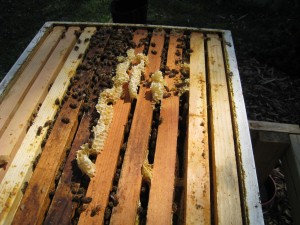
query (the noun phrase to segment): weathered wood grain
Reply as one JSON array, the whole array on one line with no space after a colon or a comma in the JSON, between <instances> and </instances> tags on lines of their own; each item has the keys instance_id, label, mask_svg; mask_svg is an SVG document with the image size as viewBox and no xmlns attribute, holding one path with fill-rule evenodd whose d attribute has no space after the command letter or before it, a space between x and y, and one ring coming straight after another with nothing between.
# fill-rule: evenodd
<instances>
[{"instance_id":1,"label":"weathered wood grain","mask_svg":"<svg viewBox=\"0 0 300 225\"><path fill-rule=\"evenodd\" d=\"M75 73L77 67L81 61L79 55L84 53L87 47L88 43L83 43L79 45L78 51L73 50L67 60L57 77L53 85L55 88L51 88L41 107L33 124L29 129L10 167L4 177L0 185L0 224L9 223L11 222L20 202L22 195L21 190L25 182L29 180L32 174L32 164L41 149L41 144L46 134L48 127L44 127L39 135L37 135L37 131L40 126L44 126L45 122L53 119L58 107L55 103L56 98L61 99L68 86L71 78ZM92 35L92 31L87 28L85 32L85 37L89 37ZM71 26L69 35L73 36L74 30L78 30L80 28L72 27Z\"/></svg>"},{"instance_id":2,"label":"weathered wood grain","mask_svg":"<svg viewBox=\"0 0 300 225\"><path fill-rule=\"evenodd\" d=\"M80 169L73 164L76 164L76 153L82 144L88 142L90 134L90 124L92 123L95 103L92 99L96 98L99 96L91 95L88 103L90 110L84 114L81 120L69 154L59 182L52 201L48 211L45 219L44 224L59 224L61 225L66 224L70 224L71 220L74 215L75 207L77 204L72 201L73 195L71 189L78 190L82 176ZM102 41L102 47L94 46L87 54L91 59L96 53L100 56L103 55L105 48L107 45L110 36L111 35L107 34ZM87 85L89 85L92 79L91 78L94 74L93 69L84 72L83 77L83 83L87 82ZM108 67L102 68L103 72L111 72L111 66L106 66ZM84 59L84 63L87 63L88 59Z\"/></svg>"},{"instance_id":3,"label":"weathered wood grain","mask_svg":"<svg viewBox=\"0 0 300 225\"><path fill-rule=\"evenodd\" d=\"M238 170L240 181L241 206L243 213L243 220L244 224L263 224L263 214L258 193L259 189L256 175L255 164L253 156L253 152L249 130L249 126L243 94L236 56L231 32L229 31L223 31L222 34L224 58L226 65L227 78L231 103L233 123L233 128L235 139Z\"/></svg>"},{"instance_id":4,"label":"weathered wood grain","mask_svg":"<svg viewBox=\"0 0 300 225\"><path fill-rule=\"evenodd\" d=\"M211 108L210 112L211 120L210 120L212 152L212 163L214 191L214 215L216 224L242 224L242 218L237 170L233 132L228 89L225 71L224 62L221 43L217 34L208 34L207 46L208 54L208 69L210 89L209 91Z\"/></svg>"},{"instance_id":5,"label":"weathered wood grain","mask_svg":"<svg viewBox=\"0 0 300 225\"><path fill-rule=\"evenodd\" d=\"M1 101L0 106L0 138L3 133L10 121L10 120L24 98L27 92L30 88L36 77L39 73L43 67L44 63L46 62L59 41L62 34L65 28L61 26L53 27L53 30L47 37L43 42L37 51L29 61L28 61L26 66L20 74L18 78L13 85L6 94L5 98Z\"/></svg>"},{"instance_id":6,"label":"weathered wood grain","mask_svg":"<svg viewBox=\"0 0 300 225\"><path fill-rule=\"evenodd\" d=\"M43 101L46 97L49 86L54 80L61 69L66 59L73 47L76 41L76 38L74 34L74 30L79 28L70 27L66 33L65 38L60 41L45 64L43 68L38 75L34 81L34 82L26 94L18 109L15 113L11 119L11 121L3 133L0 139L1 152L0 153L0 162L7 163L9 159L13 157L12 153L19 147L25 135L28 124L32 115L37 108L39 103Z\"/></svg>"},{"instance_id":7,"label":"weathered wood grain","mask_svg":"<svg viewBox=\"0 0 300 225\"><path fill-rule=\"evenodd\" d=\"M192 33L191 35L190 44L193 51L190 58L190 81L189 104L188 126L186 156L186 197L185 224L210 224L210 218L211 220L210 211L211 206L210 199L210 178L209 159L208 136L207 104L206 83L205 55L204 48L204 36L200 33Z\"/></svg>"},{"instance_id":8,"label":"weathered wood grain","mask_svg":"<svg viewBox=\"0 0 300 225\"><path fill-rule=\"evenodd\" d=\"M78 224L102 224L104 221L104 217L105 209L109 199L109 193L111 189L112 184L119 157L120 151L121 146L123 143L124 132L128 117L131 108L131 104L128 92L124 100L118 100L114 106L114 113L113 120L110 126L107 138L103 151L98 155L95 163L96 165L96 172L95 177L91 178L86 195L88 196L92 196L93 200L88 206L87 210L81 214ZM147 30L136 30L134 34L133 41L138 45L140 40L147 37ZM96 206L100 206L100 208L96 215L91 216L91 212ZM135 49L135 53L142 53L143 47Z\"/></svg>"},{"instance_id":9,"label":"weathered wood grain","mask_svg":"<svg viewBox=\"0 0 300 225\"><path fill-rule=\"evenodd\" d=\"M257 121L249 120L249 127L251 131L262 131L279 132L293 134L300 134L300 129L299 125L295 124L291 124L279 123L263 121Z\"/></svg>"},{"instance_id":10,"label":"weathered wood grain","mask_svg":"<svg viewBox=\"0 0 300 225\"><path fill-rule=\"evenodd\" d=\"M147 216L147 224L171 224L173 213L173 200L175 176L175 171L177 148L178 125L179 115L179 96L170 96L169 98L163 99L162 98L161 105L160 117L162 121L158 128L153 171L153 176L151 180L151 187L149 197ZM178 44L177 39L183 37L183 33L172 32L170 35L167 59L167 65L171 70L174 69L180 70L180 66L175 64L176 60L182 61L182 49L175 48ZM174 78L170 78L165 75L165 80L169 89L175 88L174 83ZM176 55L176 50L180 53Z\"/></svg>"},{"instance_id":11,"label":"weathered wood grain","mask_svg":"<svg viewBox=\"0 0 300 225\"><path fill-rule=\"evenodd\" d=\"M18 80L19 76L23 71L26 67L34 55L42 44L45 39L47 38L49 33L51 33L53 27L43 26L36 34L13 65L2 80L1 79L0 86L0 103L4 99L10 88L15 84L16 80Z\"/></svg>"},{"instance_id":12,"label":"weathered wood grain","mask_svg":"<svg viewBox=\"0 0 300 225\"><path fill-rule=\"evenodd\" d=\"M78 122L78 114L82 103L70 97L63 106L61 110L47 142L37 165L21 202L19 209L14 218L13 224L19 224L25 221L31 224L39 224L43 222L45 213L50 203L49 194L53 189L55 177L61 163L62 163L66 150L70 145L77 128ZM95 32L96 28L87 28L86 31L81 38L88 38ZM77 88L79 85L84 86L86 81L91 79L91 76L85 76L76 84ZM73 109L69 106L72 104L77 104L77 108ZM69 124L62 121L65 118L69 119ZM56 89L56 85L51 88Z\"/></svg>"},{"instance_id":13,"label":"weathered wood grain","mask_svg":"<svg viewBox=\"0 0 300 225\"><path fill-rule=\"evenodd\" d=\"M82 175L81 170L73 165L76 163L76 153L80 146L88 141L89 135L90 135L89 128L92 116L92 111L88 111L90 112L84 114L79 126L71 148L59 182L50 206L45 219L44 224L61 224L59 225L67 224L71 224L71 220L74 215L74 202L72 202L73 195L71 192L73 183L75 190L79 188Z\"/></svg>"},{"instance_id":14,"label":"weathered wood grain","mask_svg":"<svg viewBox=\"0 0 300 225\"><path fill-rule=\"evenodd\" d=\"M70 108L68 104L78 102L75 100L70 98L63 106L54 125L51 133L44 148L38 163L31 178L25 193L21 201L20 206L17 211L12 224L21 224L25 222L28 224L40 224L43 222L45 213L50 203L49 194L54 187L55 177L61 163L66 154L66 150L70 145L77 128L78 122L77 118L80 108L80 103L78 103L78 108L74 109ZM69 118L69 123L65 124L62 120L64 118Z\"/></svg>"},{"instance_id":15,"label":"weathered wood grain","mask_svg":"<svg viewBox=\"0 0 300 225\"><path fill-rule=\"evenodd\" d=\"M137 100L135 111L131 127L131 129L127 145L127 149L125 155L118 187L118 191L117 193L119 200L119 204L113 208L111 219L111 224L119 224L121 220L123 224L134 224L136 217L142 179L141 169L145 158L147 149L152 120L152 115L151 94L149 88L141 86ZM151 42L155 42L157 46L149 48L148 55L149 64L146 68L145 79L149 78L150 73L160 70L161 58L165 35L164 31L159 32L153 32ZM156 56L150 52L155 49L157 52Z\"/></svg>"}]
</instances>

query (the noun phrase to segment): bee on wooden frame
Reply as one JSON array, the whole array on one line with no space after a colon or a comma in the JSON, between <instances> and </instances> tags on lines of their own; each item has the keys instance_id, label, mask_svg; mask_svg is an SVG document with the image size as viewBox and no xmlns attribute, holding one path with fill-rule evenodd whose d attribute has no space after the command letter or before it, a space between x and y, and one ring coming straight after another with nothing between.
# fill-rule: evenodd
<instances>
[{"instance_id":1,"label":"bee on wooden frame","mask_svg":"<svg viewBox=\"0 0 300 225\"><path fill-rule=\"evenodd\" d=\"M99 214L99 212L101 209L101 205L100 204L98 205L91 210L91 215L90 213L91 217L93 217Z\"/></svg>"}]
</instances>

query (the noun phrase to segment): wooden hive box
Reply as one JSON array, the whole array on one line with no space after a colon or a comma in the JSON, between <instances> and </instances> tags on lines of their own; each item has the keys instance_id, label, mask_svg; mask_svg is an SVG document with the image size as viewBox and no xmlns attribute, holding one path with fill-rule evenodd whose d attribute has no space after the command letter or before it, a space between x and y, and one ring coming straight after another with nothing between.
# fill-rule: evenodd
<instances>
[{"instance_id":1,"label":"wooden hive box","mask_svg":"<svg viewBox=\"0 0 300 225\"><path fill-rule=\"evenodd\" d=\"M176 27L86 23L66 23L50 22L45 24L0 84L0 182L0 224L196 224L263 224L263 220L248 124L232 39L230 31ZM106 103L113 112L113 116L106 129L98 134L92 130L102 118L95 109L100 93L115 86L113 80L118 65L117 56L122 55L126 58L126 49L134 48L135 54L143 53L149 57L140 83L137 98L130 98L127 85L123 85L124 94L118 99ZM81 172L76 161L76 153L85 142L90 148L97 135L105 141L101 153L89 157L95 165L95 174L91 178ZM161 101L154 105L151 89L151 75L160 69L164 76L164 95ZM132 61L127 71L130 76L137 62Z\"/></svg>"}]
</instances>

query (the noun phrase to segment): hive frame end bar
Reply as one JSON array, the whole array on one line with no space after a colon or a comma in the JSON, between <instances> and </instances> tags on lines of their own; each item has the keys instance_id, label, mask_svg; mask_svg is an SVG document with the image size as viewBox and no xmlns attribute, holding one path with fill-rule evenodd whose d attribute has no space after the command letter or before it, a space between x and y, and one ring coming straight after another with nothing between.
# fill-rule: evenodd
<instances>
[{"instance_id":1,"label":"hive frame end bar","mask_svg":"<svg viewBox=\"0 0 300 225\"><path fill-rule=\"evenodd\" d=\"M208 32L223 33L229 31L229 30L216 29L204 28L191 27L175 26L160 25L146 24L139 24L119 23L109 23L89 22L78 22L60 21L49 21L44 24L44 26L48 26L48 27L60 25L63 26L97 26L95 27L104 26L113 26L117 27L120 26L127 27L146 28L152 28L152 29L156 28L171 29L195 31L204 32Z\"/></svg>"},{"instance_id":2,"label":"hive frame end bar","mask_svg":"<svg viewBox=\"0 0 300 225\"><path fill-rule=\"evenodd\" d=\"M235 135L238 165L239 167L239 173L241 189L243 197L242 202L244 221L245 224L264 224L262 209L260 201L259 187L256 174L256 170L252 147L248 121L239 73L231 31L227 30L222 31L223 37L223 44L224 52L227 68L226 72L228 81L231 103L233 123L233 127Z\"/></svg>"},{"instance_id":3,"label":"hive frame end bar","mask_svg":"<svg viewBox=\"0 0 300 225\"><path fill-rule=\"evenodd\" d=\"M37 45L43 39L44 35L48 33L52 27L52 23L46 22L38 32L22 53L14 64L4 77L0 84L0 102L5 94L5 90L7 90L9 85L10 85L18 73L17 73L21 68Z\"/></svg>"}]
</instances>

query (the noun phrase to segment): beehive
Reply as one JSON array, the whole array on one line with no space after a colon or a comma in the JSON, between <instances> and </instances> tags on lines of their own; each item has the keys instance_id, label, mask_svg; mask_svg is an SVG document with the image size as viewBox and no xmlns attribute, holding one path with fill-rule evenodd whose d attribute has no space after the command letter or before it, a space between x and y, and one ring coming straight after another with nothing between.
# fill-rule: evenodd
<instances>
[{"instance_id":1,"label":"beehive","mask_svg":"<svg viewBox=\"0 0 300 225\"><path fill-rule=\"evenodd\" d=\"M190 28L105 24L46 23L1 83L0 133L1 160L0 210L1 224L19 224L24 222L28 224L165 224L262 224L263 222L247 120L231 35L229 31ZM148 62L142 75L136 99L130 98L126 82L122 87L124 93L119 99L107 103L113 110L113 117L107 127L107 134L102 130L98 135L92 131L101 117L95 108L100 94L114 86L113 78L119 63L117 57L121 55L126 57L126 51L132 48L136 54L143 53L148 56ZM81 172L76 161L76 154L83 144L92 145L96 134L105 140L101 153L88 156L95 165L95 174L91 178ZM153 101L151 90L151 75L160 70L164 77L164 93L161 101ZM129 78L137 62L131 61L127 71Z\"/></svg>"}]
</instances>

